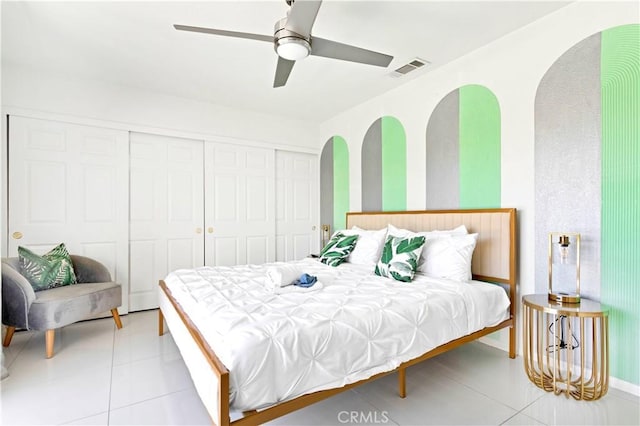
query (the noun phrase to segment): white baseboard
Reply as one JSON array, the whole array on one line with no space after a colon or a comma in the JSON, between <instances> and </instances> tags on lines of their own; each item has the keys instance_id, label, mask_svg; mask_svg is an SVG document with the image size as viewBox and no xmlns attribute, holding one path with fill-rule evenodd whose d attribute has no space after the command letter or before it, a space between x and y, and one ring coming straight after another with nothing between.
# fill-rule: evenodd
<instances>
[{"instance_id":1,"label":"white baseboard","mask_svg":"<svg viewBox=\"0 0 640 426\"><path fill-rule=\"evenodd\" d=\"M640 397L640 386L622 380L614 377L610 376L609 381L610 386L619 390L632 394L632 395Z\"/></svg>"}]
</instances>

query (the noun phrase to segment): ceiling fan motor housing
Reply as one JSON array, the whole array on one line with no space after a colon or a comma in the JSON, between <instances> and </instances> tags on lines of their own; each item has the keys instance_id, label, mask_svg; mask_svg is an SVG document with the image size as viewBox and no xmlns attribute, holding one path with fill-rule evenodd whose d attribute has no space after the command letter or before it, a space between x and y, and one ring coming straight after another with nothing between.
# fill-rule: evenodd
<instances>
[{"instance_id":1,"label":"ceiling fan motor housing","mask_svg":"<svg viewBox=\"0 0 640 426\"><path fill-rule=\"evenodd\" d=\"M311 52L311 43L310 38L306 38L296 33L286 29L285 26L288 18L285 17L276 22L274 30L274 48L277 54L281 57L288 60L298 60L307 57Z\"/></svg>"}]
</instances>

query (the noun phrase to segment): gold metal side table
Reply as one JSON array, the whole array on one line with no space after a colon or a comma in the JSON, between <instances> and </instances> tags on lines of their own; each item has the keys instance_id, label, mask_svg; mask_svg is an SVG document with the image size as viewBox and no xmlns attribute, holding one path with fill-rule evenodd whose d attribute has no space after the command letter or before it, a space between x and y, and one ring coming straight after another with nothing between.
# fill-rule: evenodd
<instances>
[{"instance_id":1,"label":"gold metal side table","mask_svg":"<svg viewBox=\"0 0 640 426\"><path fill-rule=\"evenodd\" d=\"M609 375L608 334L608 307L597 302L582 298L579 304L564 304L548 301L548 294L523 295L523 346L525 370L530 380L539 387L555 394L565 393L566 397L570 395L577 400L596 400L607 394Z\"/></svg>"}]
</instances>

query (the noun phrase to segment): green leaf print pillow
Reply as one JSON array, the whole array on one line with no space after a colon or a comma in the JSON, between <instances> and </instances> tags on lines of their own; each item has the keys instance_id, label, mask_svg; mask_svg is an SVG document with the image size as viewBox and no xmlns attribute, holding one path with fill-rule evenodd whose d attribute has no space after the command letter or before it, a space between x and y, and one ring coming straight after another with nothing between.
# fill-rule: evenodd
<instances>
[{"instance_id":1,"label":"green leaf print pillow","mask_svg":"<svg viewBox=\"0 0 640 426\"><path fill-rule=\"evenodd\" d=\"M343 263L354 249L359 235L352 235L346 236L340 232L336 233L322 250L320 254L319 260L327 265L335 267Z\"/></svg>"},{"instance_id":2,"label":"green leaf print pillow","mask_svg":"<svg viewBox=\"0 0 640 426\"><path fill-rule=\"evenodd\" d=\"M39 291L48 289L78 283L74 272L72 260L63 242L42 256L36 254L24 247L18 247L18 253L21 273L30 283L35 291Z\"/></svg>"},{"instance_id":3,"label":"green leaf print pillow","mask_svg":"<svg viewBox=\"0 0 640 426\"><path fill-rule=\"evenodd\" d=\"M388 235L380 259L376 265L375 274L380 276L392 278L398 281L407 282L412 281L418 265L418 261L425 242L425 237L421 236L403 238L390 235Z\"/></svg>"}]
</instances>

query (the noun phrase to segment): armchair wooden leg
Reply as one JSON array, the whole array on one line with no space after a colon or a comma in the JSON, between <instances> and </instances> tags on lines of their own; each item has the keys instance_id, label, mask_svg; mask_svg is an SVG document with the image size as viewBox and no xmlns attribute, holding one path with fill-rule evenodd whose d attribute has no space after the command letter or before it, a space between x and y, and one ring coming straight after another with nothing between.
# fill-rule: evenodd
<instances>
[{"instance_id":1,"label":"armchair wooden leg","mask_svg":"<svg viewBox=\"0 0 640 426\"><path fill-rule=\"evenodd\" d=\"M46 346L46 358L52 358L54 354L54 348L55 330L53 329L48 329L50 330L46 330L45 336Z\"/></svg>"},{"instance_id":2,"label":"armchair wooden leg","mask_svg":"<svg viewBox=\"0 0 640 426\"><path fill-rule=\"evenodd\" d=\"M118 330L122 328L122 325L117 309L115 308L111 310L111 312L112 314Z\"/></svg>"},{"instance_id":3,"label":"armchair wooden leg","mask_svg":"<svg viewBox=\"0 0 640 426\"><path fill-rule=\"evenodd\" d=\"M7 326L6 334L4 339L3 344L4 347L8 347L9 346L16 328L17 327L11 326Z\"/></svg>"}]
</instances>

